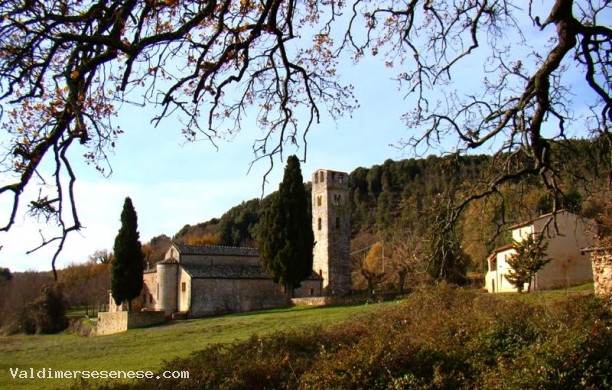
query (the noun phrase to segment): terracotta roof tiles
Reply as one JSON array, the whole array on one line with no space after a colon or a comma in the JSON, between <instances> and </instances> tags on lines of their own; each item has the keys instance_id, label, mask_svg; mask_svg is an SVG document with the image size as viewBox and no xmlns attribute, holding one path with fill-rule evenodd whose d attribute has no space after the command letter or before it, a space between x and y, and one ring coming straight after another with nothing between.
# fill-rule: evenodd
<instances>
[{"instance_id":1,"label":"terracotta roof tiles","mask_svg":"<svg viewBox=\"0 0 612 390\"><path fill-rule=\"evenodd\" d=\"M258 256L258 252L257 248L243 247L215 246L197 246L175 243L174 245L181 255L203 255L226 256L246 256L253 257Z\"/></svg>"}]
</instances>

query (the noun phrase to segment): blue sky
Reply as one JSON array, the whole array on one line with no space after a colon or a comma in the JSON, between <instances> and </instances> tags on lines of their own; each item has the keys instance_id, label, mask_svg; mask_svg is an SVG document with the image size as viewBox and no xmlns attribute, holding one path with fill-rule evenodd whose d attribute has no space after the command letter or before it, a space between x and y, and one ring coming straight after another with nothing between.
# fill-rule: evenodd
<instances>
[{"instance_id":1,"label":"blue sky","mask_svg":"<svg viewBox=\"0 0 612 390\"><path fill-rule=\"evenodd\" d=\"M243 131L230 140L218 140L218 151L207 141L185 143L180 132L180 124L171 120L164 121L156 128L149 123L154 114L151 110L125 105L114 123L125 129L110 159L114 172L110 178L103 177L92 167L79 162L75 167L78 178L76 192L81 221L85 227L82 231L71 235L59 260L59 267L84 261L97 249L111 249L120 224L119 217L125 196L131 196L138 214L141 241L145 242L159 234L174 235L184 224L195 224L220 216L230 208L244 201L261 196L263 175L269 169L267 160L261 160L248 172L254 157L251 148L254 139L261 135L261 129L245 120ZM354 65L347 63L340 69L346 81L353 84L360 106L351 117L344 117L336 122L326 116L308 135L308 154L306 163L302 163L302 172L307 182L315 169L326 168L349 172L360 166L369 167L390 158L396 160L415 156L411 151L398 149L392 145L419 129L407 129L399 117L413 106L391 79L396 71L387 69L376 58ZM24 254L38 244L40 226L26 219L22 212L11 232L0 235L0 267L9 267L12 271L49 270L54 248L43 249L29 255ZM457 83L454 88L472 88L479 83L473 68L482 66L482 55L477 52L454 73ZM283 174L284 162L277 161L274 170L269 176L264 195L276 190ZM543 33L530 26L528 39L544 41L555 31L550 28ZM285 157L295 152L301 158L304 149L294 150L290 145L285 151ZM6 208L6 200L0 200L0 207ZM439 154L435 149L424 154ZM452 149L452 139L445 146ZM74 161L80 161L76 152ZM578 97L582 91L574 90Z\"/></svg>"},{"instance_id":2,"label":"blue sky","mask_svg":"<svg viewBox=\"0 0 612 390\"><path fill-rule=\"evenodd\" d=\"M114 172L108 179L78 159L79 153L75 153L77 181L76 186L77 204L84 229L80 232L71 234L58 262L59 266L86 261L89 255L99 249L112 249L114 239L120 226L119 218L125 196L130 196L138 213L141 241L145 242L159 234L173 235L186 224L195 224L220 216L230 208L242 202L262 195L263 176L269 167L266 158L251 166L254 156L251 149L253 140L261 134L261 129L246 122L243 131L229 140L217 140L218 151L209 141L185 142L180 132L180 123L168 120L155 127L150 123L153 113L149 110L126 105L113 123L125 129L109 159ZM404 102L389 74L366 63L349 68L347 74L366 80L355 88L362 108L336 122L327 116L308 134L308 153L306 163L302 163L302 172L305 180L309 182L311 173L320 167L349 172L360 166L368 167L384 162L386 158L400 159L408 156L390 144L396 143L404 132L404 126L400 119ZM0 267L9 267L12 271L49 270L54 248L45 248L28 255L24 253L39 244L38 226L21 215L10 233L1 236ZM265 187L264 196L276 190L283 174L284 162L277 161ZM301 158L304 150L288 146L285 150L285 157L295 153Z\"/></svg>"}]
</instances>

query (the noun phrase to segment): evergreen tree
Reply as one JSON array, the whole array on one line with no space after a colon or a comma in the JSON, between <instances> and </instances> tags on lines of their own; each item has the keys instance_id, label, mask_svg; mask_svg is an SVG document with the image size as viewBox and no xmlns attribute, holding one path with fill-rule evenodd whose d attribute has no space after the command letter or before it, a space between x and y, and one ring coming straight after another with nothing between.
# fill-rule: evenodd
<instances>
[{"instance_id":1,"label":"evergreen tree","mask_svg":"<svg viewBox=\"0 0 612 390\"><path fill-rule=\"evenodd\" d=\"M111 272L112 277L111 284L112 295L117 305L125 301L128 301L128 308L131 309L130 301L140 295L143 285L143 261L144 257L139 239L139 233L137 229L137 215L130 198L126 197L121 215L121 227L115 239L114 248L114 259L112 263Z\"/></svg>"},{"instance_id":2,"label":"evergreen tree","mask_svg":"<svg viewBox=\"0 0 612 390\"><path fill-rule=\"evenodd\" d=\"M514 244L515 253L507 260L508 264L511 268L505 278L513 285L517 288L518 292L522 292L525 283L528 283L528 291L531 291L531 285L536 273L552 260L546 256L547 243L543 241L534 239L532 235L520 242L515 241Z\"/></svg>"},{"instance_id":3,"label":"evergreen tree","mask_svg":"<svg viewBox=\"0 0 612 390\"><path fill-rule=\"evenodd\" d=\"M312 271L314 236L312 228L307 194L304 185L298 158L294 156L290 156L287 161L282 182L277 193L273 195L270 204L264 211L258 237L258 245L262 267L275 282L284 285L288 294L292 297L295 288L300 286L300 282L310 275Z\"/></svg>"}]
</instances>

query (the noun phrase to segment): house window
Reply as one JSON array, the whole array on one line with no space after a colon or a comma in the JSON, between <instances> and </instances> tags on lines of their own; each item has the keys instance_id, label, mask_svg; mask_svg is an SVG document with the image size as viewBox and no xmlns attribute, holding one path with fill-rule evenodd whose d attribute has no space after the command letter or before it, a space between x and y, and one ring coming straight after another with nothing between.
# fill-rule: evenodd
<instances>
[{"instance_id":1,"label":"house window","mask_svg":"<svg viewBox=\"0 0 612 390\"><path fill-rule=\"evenodd\" d=\"M340 217L336 217L335 221L336 229L340 229Z\"/></svg>"},{"instance_id":2,"label":"house window","mask_svg":"<svg viewBox=\"0 0 612 390\"><path fill-rule=\"evenodd\" d=\"M314 180L315 184L318 184L319 180L319 178L318 173L315 173L314 176Z\"/></svg>"},{"instance_id":3,"label":"house window","mask_svg":"<svg viewBox=\"0 0 612 390\"><path fill-rule=\"evenodd\" d=\"M181 285L181 290L182 292L186 292L186 282L182 282Z\"/></svg>"},{"instance_id":4,"label":"house window","mask_svg":"<svg viewBox=\"0 0 612 390\"><path fill-rule=\"evenodd\" d=\"M324 172L322 171L320 173L319 171L320 178L319 180L322 184L324 181Z\"/></svg>"},{"instance_id":5,"label":"house window","mask_svg":"<svg viewBox=\"0 0 612 390\"><path fill-rule=\"evenodd\" d=\"M310 295L313 296L314 294L314 290L312 287L310 290Z\"/></svg>"},{"instance_id":6,"label":"house window","mask_svg":"<svg viewBox=\"0 0 612 390\"><path fill-rule=\"evenodd\" d=\"M157 300L159 300L159 283L157 283L156 296Z\"/></svg>"},{"instance_id":7,"label":"house window","mask_svg":"<svg viewBox=\"0 0 612 390\"><path fill-rule=\"evenodd\" d=\"M153 298L152 294L149 294L149 303L153 303Z\"/></svg>"},{"instance_id":8,"label":"house window","mask_svg":"<svg viewBox=\"0 0 612 390\"><path fill-rule=\"evenodd\" d=\"M322 222L321 218L318 218L318 230L321 230L322 228Z\"/></svg>"},{"instance_id":9,"label":"house window","mask_svg":"<svg viewBox=\"0 0 612 390\"><path fill-rule=\"evenodd\" d=\"M317 196L317 206L321 206L322 204L322 196L318 195L320 196Z\"/></svg>"}]
</instances>

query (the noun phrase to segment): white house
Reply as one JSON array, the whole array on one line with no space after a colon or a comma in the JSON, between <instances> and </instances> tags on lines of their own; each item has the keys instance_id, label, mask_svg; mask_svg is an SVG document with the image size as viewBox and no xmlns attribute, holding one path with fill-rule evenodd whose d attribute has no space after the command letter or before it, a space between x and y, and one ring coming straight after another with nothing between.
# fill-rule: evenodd
<instances>
[{"instance_id":1,"label":"white house","mask_svg":"<svg viewBox=\"0 0 612 390\"><path fill-rule=\"evenodd\" d=\"M510 228L513 240L520 242L530 236L536 236L543 235L548 244L547 257L552 260L538 272L532 282L532 290L540 290L581 284L593 280L592 266L588 255L584 253L582 249L593 245L595 230L593 225L579 216L570 212L563 210L553 214L547 214L526 222L515 225ZM485 279L485 288L491 293L504 292L514 292L518 290L505 278L511 268L507 261L515 252L511 244L495 249L487 259L488 269ZM527 291L527 284L523 290Z\"/></svg>"}]
</instances>

